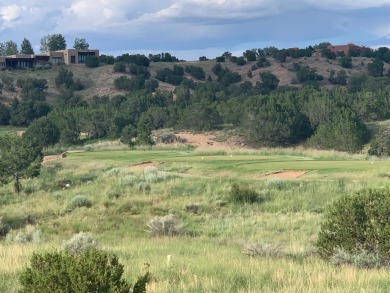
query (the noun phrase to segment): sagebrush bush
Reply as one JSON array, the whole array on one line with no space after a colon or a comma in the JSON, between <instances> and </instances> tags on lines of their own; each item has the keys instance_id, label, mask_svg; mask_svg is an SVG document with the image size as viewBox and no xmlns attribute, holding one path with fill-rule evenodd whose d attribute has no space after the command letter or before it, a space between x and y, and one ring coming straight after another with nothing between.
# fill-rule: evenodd
<instances>
[{"instance_id":1,"label":"sagebrush bush","mask_svg":"<svg viewBox=\"0 0 390 293\"><path fill-rule=\"evenodd\" d=\"M87 207L88 208L92 206L92 204L91 202L86 196L82 195L76 195L70 202L68 206L68 210L73 210L77 208L83 207Z\"/></svg>"},{"instance_id":2,"label":"sagebrush bush","mask_svg":"<svg viewBox=\"0 0 390 293\"><path fill-rule=\"evenodd\" d=\"M158 216L155 217L149 221L148 226L149 230L148 231L151 235L156 236L176 236L182 234L184 226L176 216L172 214L168 214L168 215L160 217Z\"/></svg>"},{"instance_id":3,"label":"sagebrush bush","mask_svg":"<svg viewBox=\"0 0 390 293\"><path fill-rule=\"evenodd\" d=\"M384 261L380 255L376 252L370 252L366 250L362 249L353 254L349 253L342 248L337 247L334 252L334 253L331 257L331 263L337 266L344 265L354 266L354 267L367 269L374 268L378 268L389 265L388 262Z\"/></svg>"},{"instance_id":4,"label":"sagebrush bush","mask_svg":"<svg viewBox=\"0 0 390 293\"><path fill-rule=\"evenodd\" d=\"M156 167L153 166L149 166L144 169L144 178L146 182L150 182L154 183L166 181L168 178L169 180L169 174L165 172L158 171Z\"/></svg>"},{"instance_id":5,"label":"sagebrush bush","mask_svg":"<svg viewBox=\"0 0 390 293\"><path fill-rule=\"evenodd\" d=\"M24 231L20 231L15 234L11 233L7 234L6 241L8 242L12 242L20 244L33 243L37 244L45 242L47 240L46 238L41 231L41 230L36 228L36 227L31 225L27 225Z\"/></svg>"},{"instance_id":6,"label":"sagebrush bush","mask_svg":"<svg viewBox=\"0 0 390 293\"><path fill-rule=\"evenodd\" d=\"M351 255L357 255L362 251L366 251L370 253L377 253L386 262L390 260L390 189L385 189L369 189L363 190L353 195L345 196L334 203L330 208L321 227L317 243L319 255L325 259L330 259L339 247Z\"/></svg>"},{"instance_id":7,"label":"sagebrush bush","mask_svg":"<svg viewBox=\"0 0 390 293\"><path fill-rule=\"evenodd\" d=\"M95 248L97 247L98 243L92 236L90 233L80 232L79 233L74 235L71 239L68 240L63 242L63 249L67 252L76 255L78 255L88 249Z\"/></svg>"},{"instance_id":8,"label":"sagebrush bush","mask_svg":"<svg viewBox=\"0 0 390 293\"><path fill-rule=\"evenodd\" d=\"M229 200L234 203L253 203L257 202L261 203L262 202L266 199L264 194L263 193L259 194L256 190L248 188L249 187L241 187L237 184L233 184L231 190L229 194Z\"/></svg>"},{"instance_id":9,"label":"sagebrush bush","mask_svg":"<svg viewBox=\"0 0 390 293\"><path fill-rule=\"evenodd\" d=\"M277 257L275 258L283 257L286 255L281 246L276 244L267 243L263 242L265 243L248 243L244 244L244 246L242 250L242 253L248 256L253 257Z\"/></svg>"},{"instance_id":10,"label":"sagebrush bush","mask_svg":"<svg viewBox=\"0 0 390 293\"><path fill-rule=\"evenodd\" d=\"M35 292L44 293L58 292L81 293L99 292L116 293L146 293L146 285L150 279L150 274L147 273L138 279L134 286L131 286L128 281L122 278L124 270L123 265L119 263L117 256L113 255L111 256L104 252L94 249L89 249L79 255L74 255L64 252L51 252L43 254L33 254L31 261L31 267L27 267L20 275L19 279L22 289L18 292L25 293Z\"/></svg>"},{"instance_id":11,"label":"sagebrush bush","mask_svg":"<svg viewBox=\"0 0 390 293\"><path fill-rule=\"evenodd\" d=\"M137 183L140 182L140 178L138 176L132 175L126 175L125 177L121 178L120 183L123 186L133 186Z\"/></svg>"}]
</instances>

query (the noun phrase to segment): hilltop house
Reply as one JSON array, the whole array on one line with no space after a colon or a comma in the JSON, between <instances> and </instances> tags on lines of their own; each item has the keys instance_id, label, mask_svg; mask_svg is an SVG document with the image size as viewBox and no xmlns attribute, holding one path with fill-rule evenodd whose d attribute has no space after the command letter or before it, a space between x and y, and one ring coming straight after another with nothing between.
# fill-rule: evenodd
<instances>
[{"instance_id":1,"label":"hilltop house","mask_svg":"<svg viewBox=\"0 0 390 293\"><path fill-rule=\"evenodd\" d=\"M77 64L84 64L88 56L99 56L99 50L87 50L69 49L64 50L56 51L50 51L39 54L23 55L22 54L6 56L0 56L0 70L9 69L13 69L34 68L38 65L43 65L48 63L55 64L64 64L68 65Z\"/></svg>"},{"instance_id":2,"label":"hilltop house","mask_svg":"<svg viewBox=\"0 0 390 293\"><path fill-rule=\"evenodd\" d=\"M348 43L350 44L342 45L337 45L335 46L331 45L327 47L331 52L337 54L335 55L340 55L341 52L344 52L344 56L359 55L363 52L370 49L364 46L358 46L352 43ZM321 49L316 49L314 53L313 52L313 56L317 57L321 57Z\"/></svg>"}]
</instances>

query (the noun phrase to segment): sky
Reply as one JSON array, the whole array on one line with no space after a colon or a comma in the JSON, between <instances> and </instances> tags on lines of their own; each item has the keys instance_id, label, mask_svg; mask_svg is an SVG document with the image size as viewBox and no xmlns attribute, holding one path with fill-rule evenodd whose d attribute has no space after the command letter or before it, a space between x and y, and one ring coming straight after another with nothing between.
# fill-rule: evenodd
<instances>
[{"instance_id":1,"label":"sky","mask_svg":"<svg viewBox=\"0 0 390 293\"><path fill-rule=\"evenodd\" d=\"M275 46L279 48L304 47L328 41L335 45L351 43L373 47L390 46L390 0L230 0L111 0L0 0L0 42L12 40L20 44L24 37L30 40L36 52L39 52L40 39L47 34L60 33L66 37L68 47L73 47L75 37L86 39L92 49L99 49L102 53L116 56L126 52L131 54L138 53L143 54L169 52L181 59L196 60L201 56L214 58L227 51L239 56L247 49Z\"/></svg>"}]
</instances>

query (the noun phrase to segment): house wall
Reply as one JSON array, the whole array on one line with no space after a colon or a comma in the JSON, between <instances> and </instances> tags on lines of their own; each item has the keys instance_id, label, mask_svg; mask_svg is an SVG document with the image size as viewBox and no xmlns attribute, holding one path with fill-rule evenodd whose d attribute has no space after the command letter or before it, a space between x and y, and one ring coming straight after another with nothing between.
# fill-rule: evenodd
<instances>
[{"instance_id":1,"label":"house wall","mask_svg":"<svg viewBox=\"0 0 390 293\"><path fill-rule=\"evenodd\" d=\"M67 65L78 64L84 64L86 55L90 55L99 56L99 50L86 50L68 49L66 50L45 52L40 54L22 55L0 56L0 70L4 70L4 69L9 67L11 69L19 68L19 64L21 65L25 64L21 61L30 61L29 67L34 67L39 64L45 64L50 61L53 64L63 63ZM82 55L85 57L78 57Z\"/></svg>"},{"instance_id":2,"label":"house wall","mask_svg":"<svg viewBox=\"0 0 390 293\"><path fill-rule=\"evenodd\" d=\"M4 70L6 67L6 61L5 57L1 56L0 57L0 70Z\"/></svg>"},{"instance_id":3,"label":"house wall","mask_svg":"<svg viewBox=\"0 0 390 293\"><path fill-rule=\"evenodd\" d=\"M79 55L84 53L85 54L89 54L97 56L99 56L99 50L84 50L70 49L69 49L61 51L64 57L64 63L67 65L80 64L79 59Z\"/></svg>"}]
</instances>

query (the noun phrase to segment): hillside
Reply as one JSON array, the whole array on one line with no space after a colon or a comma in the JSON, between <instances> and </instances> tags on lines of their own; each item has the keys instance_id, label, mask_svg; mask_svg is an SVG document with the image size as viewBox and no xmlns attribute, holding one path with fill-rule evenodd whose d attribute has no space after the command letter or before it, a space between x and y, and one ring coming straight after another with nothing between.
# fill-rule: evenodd
<instances>
[{"instance_id":1,"label":"hillside","mask_svg":"<svg viewBox=\"0 0 390 293\"><path fill-rule=\"evenodd\" d=\"M111 96L125 94L125 91L117 90L114 85L114 79L125 74L113 72L113 65L104 65L97 68L88 68L83 65L64 66L56 66L47 70L25 70L5 71L0 73L0 77L5 76L12 77L15 81L20 77L28 77L43 78L48 81L48 101L53 100L58 93L58 89L55 86L54 81L61 67L63 67L73 72L75 79L79 79L85 86L84 90L78 92L83 98L88 99L95 95L101 96L106 95ZM289 56L286 61L282 63L270 58L271 67L258 68L252 72L253 78L248 78L247 73L257 62L251 61L242 66L236 64L229 61L221 63L222 67L238 73L241 77L241 82L250 81L254 86L260 79L259 72L270 71L280 80L279 86L297 85L292 82L296 76L292 66L296 63L315 69L318 74L323 76L324 80L320 82L320 87L328 87L332 86L327 80L331 70L338 71L343 69L339 64L338 60L328 60L324 58L314 57L307 57L294 59ZM212 71L213 66L217 63L214 59L207 61L175 62L171 63L161 62L151 62L149 69L153 79L156 75L157 71L166 68L172 68L176 65L182 66L193 65L203 68L206 74L206 78L209 74L214 81L218 78ZM348 77L360 74L367 73L367 63L371 62L372 58L360 57L354 57L352 69L345 69ZM0 102L8 103L14 98L19 98L19 90L16 86L16 91L12 92L4 88L0 98ZM159 88L160 90L174 91L175 86L159 81ZM390 68L390 64L384 64L385 71ZM185 77L197 81L185 72Z\"/></svg>"}]
</instances>

